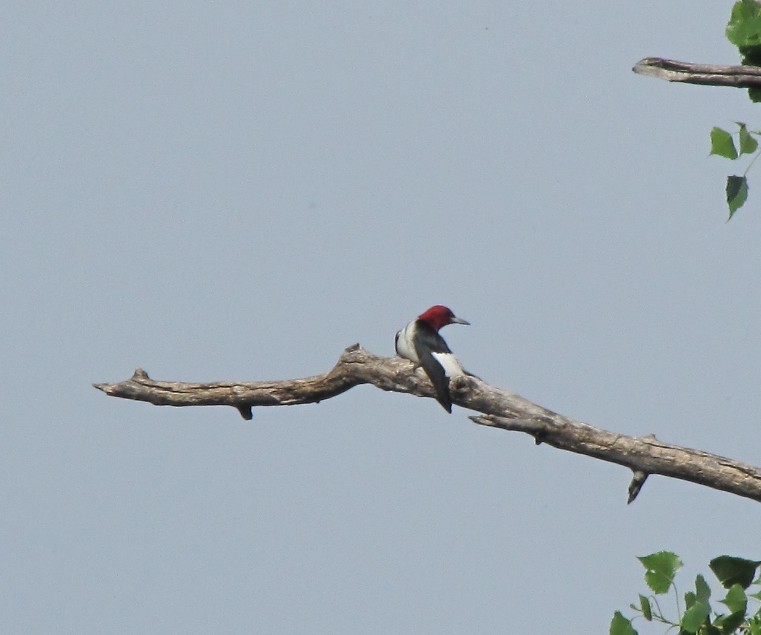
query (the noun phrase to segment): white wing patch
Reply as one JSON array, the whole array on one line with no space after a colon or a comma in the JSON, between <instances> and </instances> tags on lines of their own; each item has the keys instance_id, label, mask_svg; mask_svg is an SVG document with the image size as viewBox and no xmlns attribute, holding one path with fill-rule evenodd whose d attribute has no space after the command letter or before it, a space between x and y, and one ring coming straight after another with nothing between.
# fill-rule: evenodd
<instances>
[{"instance_id":1,"label":"white wing patch","mask_svg":"<svg viewBox=\"0 0 761 635\"><path fill-rule=\"evenodd\" d=\"M433 352L433 356L443 368L447 377L452 377L465 374L464 370L458 359L451 353L439 353Z\"/></svg>"}]
</instances>

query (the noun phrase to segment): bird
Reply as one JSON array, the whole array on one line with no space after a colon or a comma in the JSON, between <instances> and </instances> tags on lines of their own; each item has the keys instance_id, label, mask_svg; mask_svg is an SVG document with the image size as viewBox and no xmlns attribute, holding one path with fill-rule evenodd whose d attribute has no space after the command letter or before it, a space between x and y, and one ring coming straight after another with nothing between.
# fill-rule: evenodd
<instances>
[{"instance_id":1,"label":"bird","mask_svg":"<svg viewBox=\"0 0 761 635\"><path fill-rule=\"evenodd\" d=\"M458 317L447 307L440 304L431 307L396 333L395 340L395 349L398 355L422 367L434 386L437 401L451 414L452 408L452 401L449 389L450 378L460 375L467 374L444 340L439 333L440 329L449 324L457 324L470 325L468 321Z\"/></svg>"}]
</instances>

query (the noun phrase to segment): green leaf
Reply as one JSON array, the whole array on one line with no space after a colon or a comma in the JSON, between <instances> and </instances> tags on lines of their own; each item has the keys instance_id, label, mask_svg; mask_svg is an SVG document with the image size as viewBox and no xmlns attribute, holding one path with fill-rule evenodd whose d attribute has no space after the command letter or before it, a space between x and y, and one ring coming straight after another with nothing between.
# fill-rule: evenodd
<instances>
[{"instance_id":1,"label":"green leaf","mask_svg":"<svg viewBox=\"0 0 761 635\"><path fill-rule=\"evenodd\" d=\"M722 633L734 633L739 627L745 623L745 616L744 612L738 612L720 616L720 617L715 620L714 625L721 627Z\"/></svg>"},{"instance_id":2,"label":"green leaf","mask_svg":"<svg viewBox=\"0 0 761 635\"><path fill-rule=\"evenodd\" d=\"M748 87L748 97L753 103L757 103L761 102L761 90L757 87ZM758 47L758 51L755 53L756 59L752 60L746 56L743 59L743 64L753 66L761 66L761 47Z\"/></svg>"},{"instance_id":3,"label":"green leaf","mask_svg":"<svg viewBox=\"0 0 761 635\"><path fill-rule=\"evenodd\" d=\"M609 635L638 635L637 631L632 627L630 619L625 618L619 611L616 611L610 625Z\"/></svg>"},{"instance_id":4,"label":"green leaf","mask_svg":"<svg viewBox=\"0 0 761 635\"><path fill-rule=\"evenodd\" d=\"M756 0L739 0L733 7L731 16L726 29L727 38L736 45L740 53L742 64L754 66L761 66L761 7ZM761 102L761 89L754 87L748 89L748 96L753 103Z\"/></svg>"},{"instance_id":5,"label":"green leaf","mask_svg":"<svg viewBox=\"0 0 761 635\"><path fill-rule=\"evenodd\" d=\"M695 593L691 592L686 592L684 596L685 600L685 604L686 608L689 608L694 605L697 600L697 597Z\"/></svg>"},{"instance_id":6,"label":"green leaf","mask_svg":"<svg viewBox=\"0 0 761 635\"><path fill-rule=\"evenodd\" d=\"M699 574L697 575L695 584L696 590L696 596L698 600L707 604L710 598L711 592L710 588L706 582L703 576Z\"/></svg>"},{"instance_id":7,"label":"green leaf","mask_svg":"<svg viewBox=\"0 0 761 635\"><path fill-rule=\"evenodd\" d=\"M752 47L761 44L761 6L753 0L739 0L733 7L730 19L726 29L726 35L729 40L738 47Z\"/></svg>"},{"instance_id":8,"label":"green leaf","mask_svg":"<svg viewBox=\"0 0 761 635\"><path fill-rule=\"evenodd\" d=\"M733 176L727 176L726 193L726 198L729 209L729 221L737 210L743 206L747 199L748 193L747 177L743 176ZM722 582L726 588L727 585Z\"/></svg>"},{"instance_id":9,"label":"green leaf","mask_svg":"<svg viewBox=\"0 0 761 635\"><path fill-rule=\"evenodd\" d=\"M650 602L649 598L640 594L639 596L640 604L640 608L642 612L644 618L648 621L652 621L652 611Z\"/></svg>"},{"instance_id":10,"label":"green leaf","mask_svg":"<svg viewBox=\"0 0 761 635\"><path fill-rule=\"evenodd\" d=\"M696 633L701 626L706 623L706 620L710 613L710 607L705 603L697 601L685 612L680 623L681 628L689 633Z\"/></svg>"},{"instance_id":11,"label":"green leaf","mask_svg":"<svg viewBox=\"0 0 761 635\"><path fill-rule=\"evenodd\" d=\"M727 606L732 613L742 612L744 616L747 606L747 598L743 588L740 584L734 584L729 590L725 598L721 602Z\"/></svg>"},{"instance_id":12,"label":"green leaf","mask_svg":"<svg viewBox=\"0 0 761 635\"><path fill-rule=\"evenodd\" d=\"M753 561L737 557L723 555L716 558L710 561L709 566L724 587L728 589L735 584L739 584L744 589L748 588L754 579L756 570L761 563L761 561ZM744 179L744 177L728 177L731 179ZM729 194L729 181L728 183L728 196Z\"/></svg>"},{"instance_id":13,"label":"green leaf","mask_svg":"<svg viewBox=\"0 0 761 635\"><path fill-rule=\"evenodd\" d=\"M716 155L731 159L738 159L738 154L733 139L730 133L715 126L710 133L711 143L711 150L709 155Z\"/></svg>"},{"instance_id":14,"label":"green leaf","mask_svg":"<svg viewBox=\"0 0 761 635\"><path fill-rule=\"evenodd\" d=\"M657 594L663 594L667 592L672 582L677 570L681 568L683 564L677 555L671 552L663 551L638 558L646 568L645 580L651 590Z\"/></svg>"},{"instance_id":15,"label":"green leaf","mask_svg":"<svg viewBox=\"0 0 761 635\"><path fill-rule=\"evenodd\" d=\"M739 148L740 146L739 155L754 153L758 147L758 142L754 137L747 129L746 124L741 122L737 122L739 126Z\"/></svg>"}]
</instances>

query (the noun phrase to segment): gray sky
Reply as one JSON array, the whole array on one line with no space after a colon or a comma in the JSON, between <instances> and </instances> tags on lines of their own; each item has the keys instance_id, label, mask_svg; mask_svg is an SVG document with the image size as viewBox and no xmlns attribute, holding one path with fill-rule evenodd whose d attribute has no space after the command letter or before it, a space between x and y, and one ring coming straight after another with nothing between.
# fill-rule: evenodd
<instances>
[{"instance_id":1,"label":"gray sky","mask_svg":"<svg viewBox=\"0 0 761 635\"><path fill-rule=\"evenodd\" d=\"M732 2L583 3L365 3L247 2L15 3L5 8L0 67L2 128L2 386L0 631L22 633L598 633L645 588L636 556L671 548L688 562L681 591L721 552L759 558L759 507L752 502L682 482L652 477L634 505L626 507L627 470L534 444L529 437L473 426L459 407L449 417L436 402L362 387L316 406L259 409L250 423L228 408L163 408L107 398L89 384L126 379L138 365L158 379L194 381L276 379L325 372L354 341L379 354L392 354L394 331L433 303L446 303L473 326L447 328L445 336L468 370L550 408L615 432L659 438L758 464L761 360L759 169L752 170L750 203L725 225L724 178L739 168L707 154L709 129L743 119L757 127L758 114L742 91L671 85L630 73L639 58L656 55L716 64L738 61L723 32Z\"/></svg>"}]
</instances>

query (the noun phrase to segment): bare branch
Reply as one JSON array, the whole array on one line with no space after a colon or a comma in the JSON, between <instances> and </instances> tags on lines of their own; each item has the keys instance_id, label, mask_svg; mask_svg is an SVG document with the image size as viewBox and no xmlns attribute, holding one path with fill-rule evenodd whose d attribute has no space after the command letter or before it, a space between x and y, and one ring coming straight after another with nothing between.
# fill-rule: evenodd
<instances>
[{"instance_id":1,"label":"bare branch","mask_svg":"<svg viewBox=\"0 0 761 635\"><path fill-rule=\"evenodd\" d=\"M725 86L743 88L761 87L761 67L738 65L729 66L719 65L698 64L660 58L645 58L637 63L632 70L636 73L663 79L667 81L704 85Z\"/></svg>"},{"instance_id":2,"label":"bare branch","mask_svg":"<svg viewBox=\"0 0 761 635\"><path fill-rule=\"evenodd\" d=\"M539 425L535 422L496 416L478 416L470 418L476 423L506 430L525 432L556 448L582 454L628 467L635 473L629 491L629 502L635 499L648 475L656 474L688 481L748 498L761 502L761 469L724 457L697 450L664 443L649 435L645 437L633 437L609 432L564 417L556 424Z\"/></svg>"},{"instance_id":3,"label":"bare branch","mask_svg":"<svg viewBox=\"0 0 761 635\"><path fill-rule=\"evenodd\" d=\"M536 442L629 467L635 474L628 491L630 503L637 495L649 474L657 474L689 481L761 502L761 469L713 454L663 443L651 436L641 438L612 433L569 418L537 405L518 395L490 385L475 376L467 375L451 379L450 391L455 404L484 414L470 418L481 425L530 434ZM162 405L182 406L223 405L235 407L245 419L251 419L253 406L276 406L315 403L338 395L357 385L371 384L383 390L412 394L422 397L434 397L433 387L424 372L405 359L380 357L368 352L357 344L345 350L334 367L325 374L299 379L253 382L190 383L155 381L139 368L129 380L114 384L95 384L96 388L112 396Z\"/></svg>"},{"instance_id":4,"label":"bare branch","mask_svg":"<svg viewBox=\"0 0 761 635\"><path fill-rule=\"evenodd\" d=\"M255 406L278 406L317 403L340 394L357 385L370 383L384 390L405 393L411 393L426 397L434 396L432 388L423 372L411 373L412 363L400 358L385 358L374 355L356 344L346 349L335 366L327 373L305 378L276 381L193 383L158 381L151 379L144 370L138 368L130 379L116 384L93 384L96 388L111 396L147 402L155 405L194 406L226 405L236 407L246 419L252 419L251 408Z\"/></svg>"}]
</instances>

